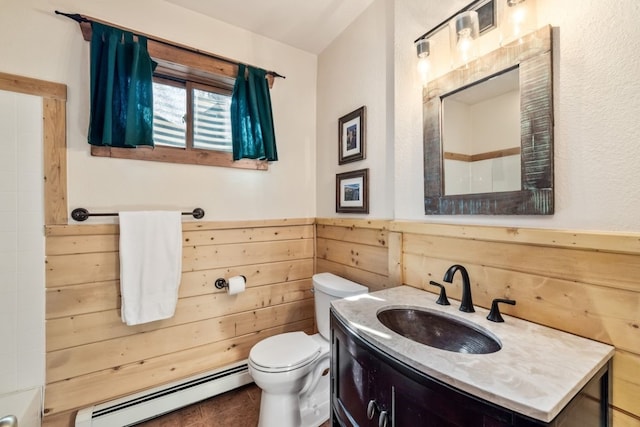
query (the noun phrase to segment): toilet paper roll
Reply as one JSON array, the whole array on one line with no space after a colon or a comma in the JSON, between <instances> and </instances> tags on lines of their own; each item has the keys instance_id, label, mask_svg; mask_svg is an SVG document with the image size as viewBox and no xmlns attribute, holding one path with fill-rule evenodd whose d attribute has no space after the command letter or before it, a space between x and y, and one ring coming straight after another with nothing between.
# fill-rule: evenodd
<instances>
[{"instance_id":1,"label":"toilet paper roll","mask_svg":"<svg viewBox=\"0 0 640 427\"><path fill-rule=\"evenodd\" d=\"M246 282L246 278L243 276L234 276L230 278L229 277L228 282L227 293L230 295L234 295L242 292L245 290Z\"/></svg>"}]
</instances>

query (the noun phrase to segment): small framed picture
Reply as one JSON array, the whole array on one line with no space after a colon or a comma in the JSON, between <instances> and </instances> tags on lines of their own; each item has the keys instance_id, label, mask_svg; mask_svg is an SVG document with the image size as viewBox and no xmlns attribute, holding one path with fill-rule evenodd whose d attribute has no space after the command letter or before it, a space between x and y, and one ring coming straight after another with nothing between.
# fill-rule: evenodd
<instances>
[{"instance_id":1,"label":"small framed picture","mask_svg":"<svg viewBox=\"0 0 640 427\"><path fill-rule=\"evenodd\" d=\"M343 164L364 159L365 157L366 111L366 107L362 106L356 110L344 116L339 119L339 164Z\"/></svg>"},{"instance_id":2,"label":"small framed picture","mask_svg":"<svg viewBox=\"0 0 640 427\"><path fill-rule=\"evenodd\" d=\"M336 212L349 213L369 213L368 182L368 175L369 169L364 169L338 174L336 176Z\"/></svg>"}]
</instances>

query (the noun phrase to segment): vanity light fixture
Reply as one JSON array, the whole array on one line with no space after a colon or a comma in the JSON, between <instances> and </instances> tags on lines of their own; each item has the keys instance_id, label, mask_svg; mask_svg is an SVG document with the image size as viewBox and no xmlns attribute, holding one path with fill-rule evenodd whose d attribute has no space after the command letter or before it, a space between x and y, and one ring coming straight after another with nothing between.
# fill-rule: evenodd
<instances>
[{"instance_id":1,"label":"vanity light fixture","mask_svg":"<svg viewBox=\"0 0 640 427\"><path fill-rule=\"evenodd\" d=\"M465 7L443 21L416 39L414 43L419 60L418 71L424 88L429 79L433 77L432 66L435 70L439 64L433 60L440 60L441 52L443 57L448 56L452 58L451 65L454 69L461 65L465 65L477 56L477 52L475 39L481 35L497 27L497 5L500 0L474 0ZM443 30L445 38L447 26L453 34L449 38L451 42L450 51L445 53L446 49L440 49L444 46L438 45L438 53L434 59L433 55L435 43L447 44L439 34Z\"/></svg>"},{"instance_id":2,"label":"vanity light fixture","mask_svg":"<svg viewBox=\"0 0 640 427\"><path fill-rule=\"evenodd\" d=\"M466 65L476 57L476 52L475 41L479 36L479 24L478 13L472 9L458 14L449 23L450 35L450 39L455 65Z\"/></svg>"},{"instance_id":3,"label":"vanity light fixture","mask_svg":"<svg viewBox=\"0 0 640 427\"><path fill-rule=\"evenodd\" d=\"M427 85L429 78L429 74L431 67L430 53L431 43L429 39L425 38L416 39L415 44L418 60L418 71L421 81L423 88Z\"/></svg>"},{"instance_id":4,"label":"vanity light fixture","mask_svg":"<svg viewBox=\"0 0 640 427\"><path fill-rule=\"evenodd\" d=\"M501 43L504 44L517 40L521 42L521 37L536 29L536 25L534 21L535 17L534 2L525 0L506 0L506 5L501 25L503 27L501 31Z\"/></svg>"}]
</instances>

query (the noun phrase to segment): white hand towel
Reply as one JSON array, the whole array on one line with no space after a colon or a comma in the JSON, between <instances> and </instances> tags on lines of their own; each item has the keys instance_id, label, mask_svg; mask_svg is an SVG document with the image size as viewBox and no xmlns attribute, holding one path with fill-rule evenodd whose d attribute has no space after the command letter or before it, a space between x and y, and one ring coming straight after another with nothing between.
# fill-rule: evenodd
<instances>
[{"instance_id":1,"label":"white hand towel","mask_svg":"<svg viewBox=\"0 0 640 427\"><path fill-rule=\"evenodd\" d=\"M182 252L182 234L181 213L170 211L146 211L142 212L119 212L120 234L120 270L121 308L122 320L128 325L134 325L172 317L176 307L181 276Z\"/></svg>"}]
</instances>

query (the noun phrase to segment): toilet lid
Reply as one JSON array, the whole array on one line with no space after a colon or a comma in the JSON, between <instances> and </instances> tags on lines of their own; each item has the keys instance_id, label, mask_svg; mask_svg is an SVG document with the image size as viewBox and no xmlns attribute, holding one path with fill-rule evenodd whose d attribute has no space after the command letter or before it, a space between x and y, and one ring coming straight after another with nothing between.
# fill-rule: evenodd
<instances>
[{"instance_id":1,"label":"toilet lid","mask_svg":"<svg viewBox=\"0 0 640 427\"><path fill-rule=\"evenodd\" d=\"M284 333L267 338L254 345L250 352L249 357L254 364L269 369L291 370L308 363L317 357L321 351L319 344L304 332L298 331L296 332Z\"/></svg>"}]
</instances>

